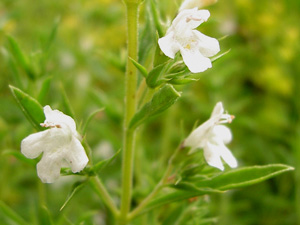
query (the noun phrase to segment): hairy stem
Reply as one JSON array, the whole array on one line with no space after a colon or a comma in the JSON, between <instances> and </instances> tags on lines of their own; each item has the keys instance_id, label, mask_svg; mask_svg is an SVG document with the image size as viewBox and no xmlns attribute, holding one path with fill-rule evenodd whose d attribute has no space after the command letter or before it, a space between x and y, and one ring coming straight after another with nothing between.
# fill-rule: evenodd
<instances>
[{"instance_id":1,"label":"hairy stem","mask_svg":"<svg viewBox=\"0 0 300 225\"><path fill-rule=\"evenodd\" d=\"M135 141L135 131L128 128L130 121L135 113L137 105L136 97L137 77L137 70L133 64L129 59L129 57L137 61L138 51L138 8L139 4L134 1L125 1L127 16L127 25L128 55L126 72L125 77L125 111L123 129L123 145L122 168L122 182L121 205L121 210L119 220L121 224L127 224L128 220L128 214L130 210L132 190L133 168L134 151Z\"/></svg>"}]
</instances>

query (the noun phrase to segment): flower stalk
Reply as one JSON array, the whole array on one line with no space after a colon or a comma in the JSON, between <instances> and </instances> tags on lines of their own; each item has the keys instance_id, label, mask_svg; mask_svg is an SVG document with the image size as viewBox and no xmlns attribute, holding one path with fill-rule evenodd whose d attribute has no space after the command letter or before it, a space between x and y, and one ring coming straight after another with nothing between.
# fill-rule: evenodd
<instances>
[{"instance_id":1,"label":"flower stalk","mask_svg":"<svg viewBox=\"0 0 300 225\"><path fill-rule=\"evenodd\" d=\"M115 204L111 198L105 187L102 182L98 176L93 176L95 177L91 177L90 182L92 186L96 192L98 194L105 204L113 214L116 218L119 214L119 210L116 208Z\"/></svg>"},{"instance_id":2,"label":"flower stalk","mask_svg":"<svg viewBox=\"0 0 300 225\"><path fill-rule=\"evenodd\" d=\"M130 210L132 191L133 167L134 150L135 142L135 129L129 129L129 123L136 111L137 103L136 97L137 77L137 70L134 65L129 58L131 58L137 61L138 51L138 9L139 5L138 1L125 1L127 17L127 28L128 52L127 65L125 77L125 110L124 114L123 135L123 144L122 167L122 181L121 204L121 208L119 220L121 224L127 224L128 218L128 214Z\"/></svg>"}]
</instances>

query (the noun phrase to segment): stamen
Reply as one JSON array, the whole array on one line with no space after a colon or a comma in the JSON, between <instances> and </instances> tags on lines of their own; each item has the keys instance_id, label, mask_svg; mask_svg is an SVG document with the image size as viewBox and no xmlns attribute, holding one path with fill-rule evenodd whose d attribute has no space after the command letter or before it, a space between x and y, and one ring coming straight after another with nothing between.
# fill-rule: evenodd
<instances>
[{"instance_id":1,"label":"stamen","mask_svg":"<svg viewBox=\"0 0 300 225\"><path fill-rule=\"evenodd\" d=\"M43 123L40 123L40 126L43 127L47 127L47 124Z\"/></svg>"},{"instance_id":2,"label":"stamen","mask_svg":"<svg viewBox=\"0 0 300 225\"><path fill-rule=\"evenodd\" d=\"M203 19L202 18L192 17L194 16L190 16L186 18L186 21L187 23L191 21L191 20L198 21L202 21Z\"/></svg>"},{"instance_id":3,"label":"stamen","mask_svg":"<svg viewBox=\"0 0 300 225\"><path fill-rule=\"evenodd\" d=\"M41 128L42 127L49 128L61 128L61 125L57 124L42 123L40 123Z\"/></svg>"},{"instance_id":4,"label":"stamen","mask_svg":"<svg viewBox=\"0 0 300 225\"><path fill-rule=\"evenodd\" d=\"M220 118L219 123L231 123L232 121L235 117L234 115L224 114L221 116L221 120Z\"/></svg>"}]
</instances>

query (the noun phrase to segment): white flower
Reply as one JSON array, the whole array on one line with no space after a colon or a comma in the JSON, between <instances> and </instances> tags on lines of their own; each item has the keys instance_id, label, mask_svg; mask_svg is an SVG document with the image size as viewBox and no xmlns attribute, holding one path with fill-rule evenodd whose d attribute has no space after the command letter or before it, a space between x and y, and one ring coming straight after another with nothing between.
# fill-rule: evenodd
<instances>
[{"instance_id":1,"label":"white flower","mask_svg":"<svg viewBox=\"0 0 300 225\"><path fill-rule=\"evenodd\" d=\"M219 124L226 123L230 123L234 117L228 114L224 114L224 110L221 102L218 102L214 108L214 109L209 120L208 120L193 131L186 139L183 146L191 147L190 152L194 152L195 148L202 148L204 151L204 157L207 163L211 166L224 170L224 167L221 158L232 168L237 167L237 162L235 158L230 151L225 145L231 141L232 137L230 130L225 126Z\"/></svg>"},{"instance_id":2,"label":"white flower","mask_svg":"<svg viewBox=\"0 0 300 225\"><path fill-rule=\"evenodd\" d=\"M171 27L167 31L166 35L158 40L159 45L164 54L173 59L178 51L180 51L184 62L187 66L191 72L196 73L205 71L207 69L212 67L211 61L208 57L215 56L220 50L219 42L214 38L209 37L196 30L195 29L203 22L207 21L210 15L209 10L197 10L197 7L192 9L188 9L181 11L173 21Z\"/></svg>"},{"instance_id":3,"label":"white flower","mask_svg":"<svg viewBox=\"0 0 300 225\"><path fill-rule=\"evenodd\" d=\"M46 119L41 125L43 127L48 127L49 129L30 135L21 141L21 152L28 158L37 158L42 152L43 154L42 158L37 165L37 172L40 179L45 183L51 183L59 178L61 167L69 165L74 173L78 172L84 169L88 162L88 158L80 141L80 136L76 130L76 125L73 119L70 117L57 110L52 110L49 105L44 107L44 112Z\"/></svg>"},{"instance_id":4,"label":"white flower","mask_svg":"<svg viewBox=\"0 0 300 225\"><path fill-rule=\"evenodd\" d=\"M212 4L213 4L217 2L217 0L185 0L181 5L179 9L179 11L181 11L185 9L191 9L195 7L202 8L203 8Z\"/></svg>"}]
</instances>

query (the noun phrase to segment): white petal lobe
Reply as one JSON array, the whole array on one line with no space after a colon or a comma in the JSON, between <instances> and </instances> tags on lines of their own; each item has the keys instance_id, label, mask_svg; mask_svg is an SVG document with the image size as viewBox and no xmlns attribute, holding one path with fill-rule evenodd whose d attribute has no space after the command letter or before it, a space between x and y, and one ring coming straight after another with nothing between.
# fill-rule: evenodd
<instances>
[{"instance_id":1,"label":"white petal lobe","mask_svg":"<svg viewBox=\"0 0 300 225\"><path fill-rule=\"evenodd\" d=\"M189 69L192 73L197 73L202 72L212 67L211 60L207 57L210 57L218 53L220 50L219 42L215 38L211 38L195 30L201 23L205 22L209 18L210 14L208 10L198 10L196 7L191 9L186 9L179 12L179 13L173 21L171 26L168 30L165 36L159 39L158 43L163 53L167 56L173 59L178 51L180 51L184 62Z\"/></svg>"},{"instance_id":2,"label":"white petal lobe","mask_svg":"<svg viewBox=\"0 0 300 225\"><path fill-rule=\"evenodd\" d=\"M215 167L223 171L224 169L223 162L222 164L221 158L219 152L218 146L213 145L208 142L206 146L204 148L204 156L206 161L210 166Z\"/></svg>"},{"instance_id":3,"label":"white petal lobe","mask_svg":"<svg viewBox=\"0 0 300 225\"><path fill-rule=\"evenodd\" d=\"M160 47L164 54L173 59L175 56L176 52L178 52L179 48L177 43L175 41L174 43L173 36L174 36L173 32L170 32L169 34L164 37L160 38L158 41L158 43Z\"/></svg>"},{"instance_id":4,"label":"white petal lobe","mask_svg":"<svg viewBox=\"0 0 300 225\"><path fill-rule=\"evenodd\" d=\"M198 148L203 149L204 153L204 157L207 163L211 166L219 169L223 171L224 167L222 162L222 158L231 168L236 168L238 164L236 159L231 152L225 145L231 141L232 135L230 129L225 126L219 124L222 123L231 122L233 117L227 114L224 114L224 109L222 103L218 102L214 108L210 118L204 123L194 130L185 140L183 145L191 148L189 153L194 152Z\"/></svg>"},{"instance_id":5,"label":"white petal lobe","mask_svg":"<svg viewBox=\"0 0 300 225\"><path fill-rule=\"evenodd\" d=\"M74 138L73 139L69 146L68 147L70 152L72 152L72 154L67 154L65 157L65 158L71 167L72 171L72 172L76 173L79 172L84 169L88 162L89 161L87 157L84 149L79 140L78 140Z\"/></svg>"},{"instance_id":6,"label":"white petal lobe","mask_svg":"<svg viewBox=\"0 0 300 225\"><path fill-rule=\"evenodd\" d=\"M209 37L205 35L198 31L194 31L193 33L197 36L198 42L198 46L199 50L205 58L206 57L211 57L217 54L220 50L220 46L218 40L214 38Z\"/></svg>"},{"instance_id":7,"label":"white petal lobe","mask_svg":"<svg viewBox=\"0 0 300 225\"><path fill-rule=\"evenodd\" d=\"M49 160L49 158L45 158L43 157L41 161L37 164L37 172L39 177L43 183L52 183L54 182L59 178L60 174L61 164L60 166L60 161L53 160Z\"/></svg>"},{"instance_id":8,"label":"white petal lobe","mask_svg":"<svg viewBox=\"0 0 300 225\"><path fill-rule=\"evenodd\" d=\"M212 65L210 59L207 58L202 55L199 51L187 50L182 48L181 51L180 51L183 58L183 60L189 69L192 73L197 73L202 72L212 67Z\"/></svg>"},{"instance_id":9,"label":"white petal lobe","mask_svg":"<svg viewBox=\"0 0 300 225\"><path fill-rule=\"evenodd\" d=\"M224 161L232 168L235 168L239 165L238 164L236 159L228 148L227 148L224 144L221 148L220 154Z\"/></svg>"},{"instance_id":10,"label":"white petal lobe","mask_svg":"<svg viewBox=\"0 0 300 225\"><path fill-rule=\"evenodd\" d=\"M84 169L88 162L88 158L82 145L79 139L80 137L76 130L76 125L73 119L70 117L57 110L52 110L49 106L45 106L44 111L46 118L42 126L49 129L30 135L23 140L21 144L21 151L27 158L35 158L43 153L42 158L37 165L37 173L43 183L51 183L58 179L60 175L60 171L67 161L73 172L78 172Z\"/></svg>"},{"instance_id":11,"label":"white petal lobe","mask_svg":"<svg viewBox=\"0 0 300 225\"><path fill-rule=\"evenodd\" d=\"M22 154L31 159L38 157L43 151L45 146L44 142L41 140L46 139L49 132L49 130L47 130L41 132L29 135L29 136L22 140L21 145L21 150Z\"/></svg>"}]
</instances>

